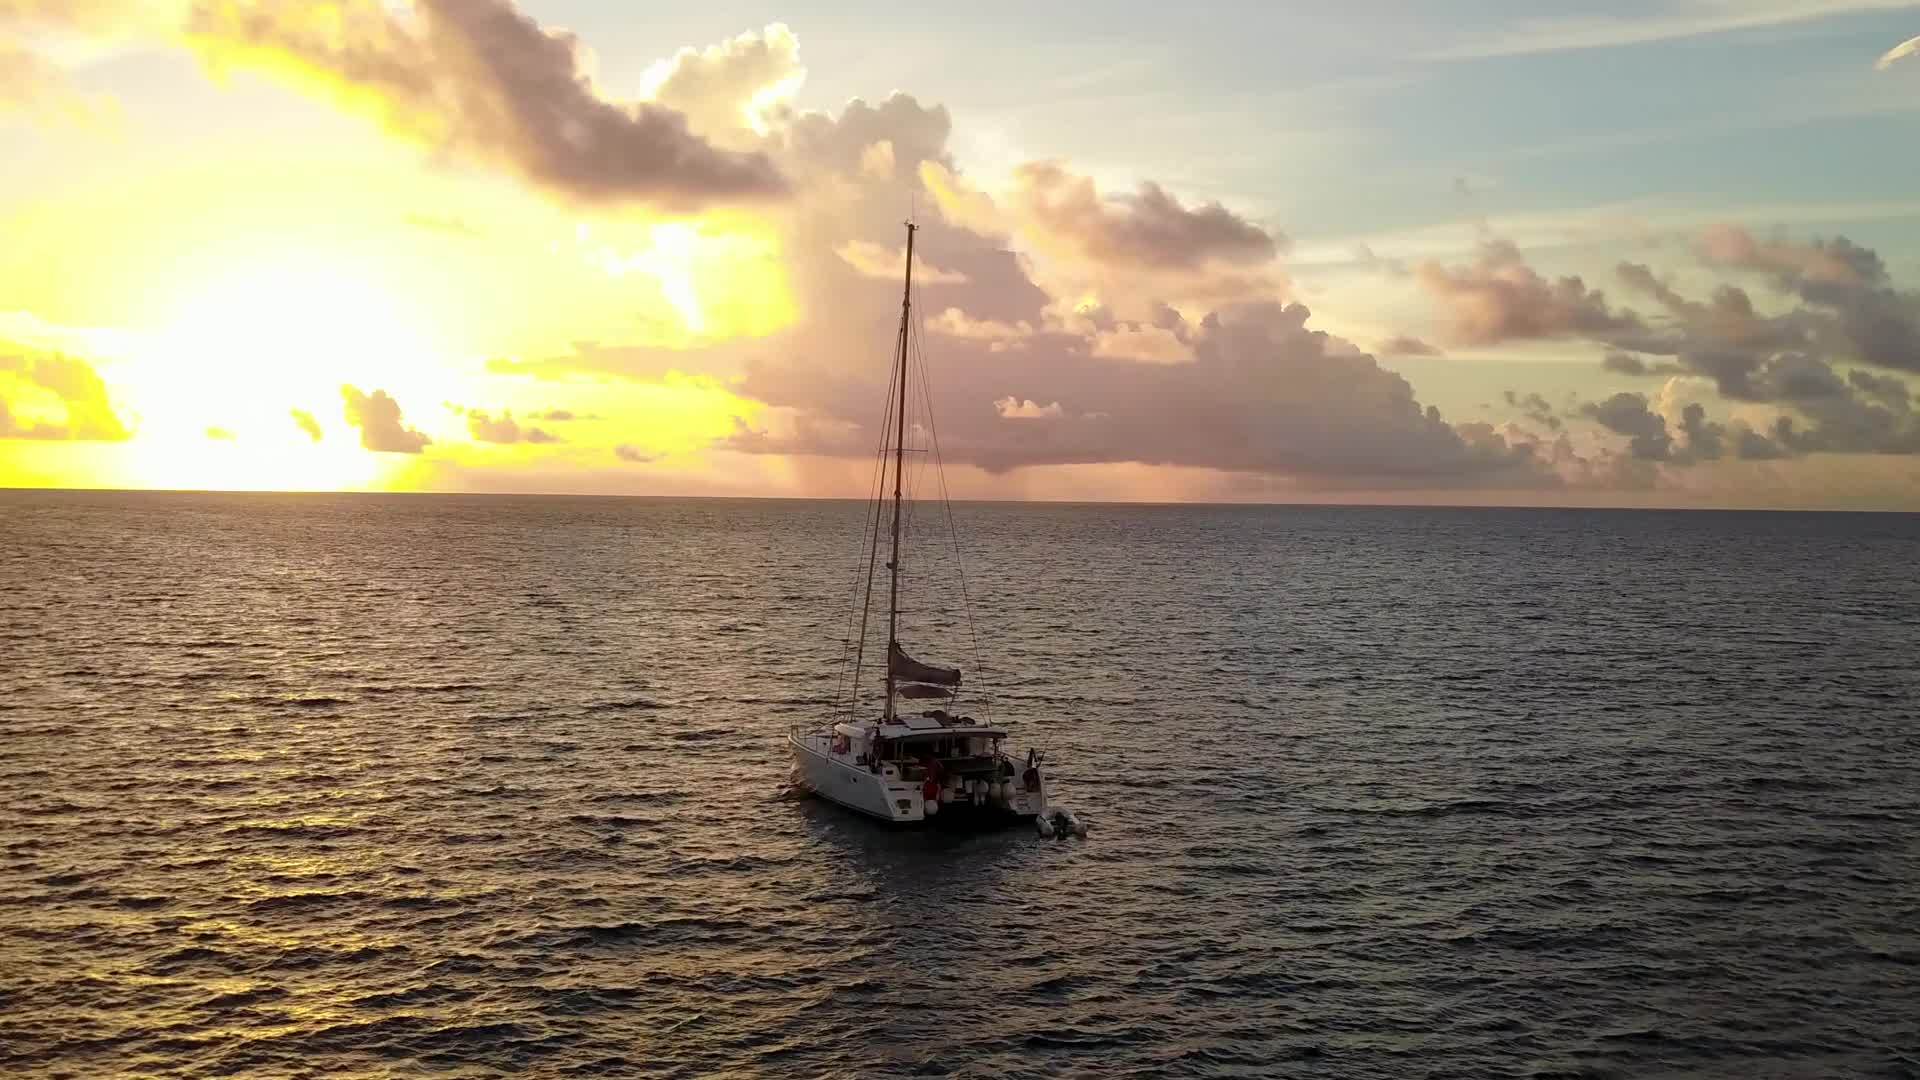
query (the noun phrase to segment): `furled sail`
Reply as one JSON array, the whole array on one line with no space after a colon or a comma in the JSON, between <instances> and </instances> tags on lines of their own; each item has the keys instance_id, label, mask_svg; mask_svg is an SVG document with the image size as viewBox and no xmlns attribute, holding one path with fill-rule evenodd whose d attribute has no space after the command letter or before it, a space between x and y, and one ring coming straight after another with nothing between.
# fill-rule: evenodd
<instances>
[{"instance_id":1,"label":"furled sail","mask_svg":"<svg viewBox=\"0 0 1920 1080\"><path fill-rule=\"evenodd\" d=\"M942 668L914 661L895 642L889 648L889 673L896 682L926 683L946 687L957 687L961 681L961 671L956 668Z\"/></svg>"},{"instance_id":2,"label":"furled sail","mask_svg":"<svg viewBox=\"0 0 1920 1080\"><path fill-rule=\"evenodd\" d=\"M901 697L914 700L942 698L948 697L955 692L953 687L914 682L896 684L895 693Z\"/></svg>"}]
</instances>

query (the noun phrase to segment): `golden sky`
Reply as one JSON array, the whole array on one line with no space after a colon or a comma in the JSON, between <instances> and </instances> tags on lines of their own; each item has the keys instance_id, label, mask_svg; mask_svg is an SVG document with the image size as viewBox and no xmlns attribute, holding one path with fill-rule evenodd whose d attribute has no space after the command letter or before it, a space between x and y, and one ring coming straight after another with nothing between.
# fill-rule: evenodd
<instances>
[{"instance_id":1,"label":"golden sky","mask_svg":"<svg viewBox=\"0 0 1920 1080\"><path fill-rule=\"evenodd\" d=\"M1920 301L1898 281L1904 265L1850 240L1654 201L1629 212L1576 207L1419 220L1327 195L1341 230L1292 230L1272 212L1306 197L1231 199L1248 184L1122 137L1083 163L1043 147L1009 149L993 109L894 92L815 107L796 34L781 23L694 43L636 45L578 3L516 6L509 0L346 0L290 5L253 0L0 0L0 485L211 489L571 491L646 494L863 495L886 385L907 214L923 223L914 273L932 394L956 494L987 497L1914 506L1920 433L1906 379L1920 367ZM1432 186L1484 202L1486 181L1449 175ZM604 29L610 50L561 25L569 15Z\"/></svg>"}]
</instances>

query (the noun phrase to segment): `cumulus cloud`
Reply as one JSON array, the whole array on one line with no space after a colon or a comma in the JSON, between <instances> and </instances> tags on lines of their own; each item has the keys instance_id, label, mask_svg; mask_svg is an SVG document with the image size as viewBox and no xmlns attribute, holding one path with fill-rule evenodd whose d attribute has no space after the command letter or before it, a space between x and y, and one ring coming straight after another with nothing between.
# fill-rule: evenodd
<instances>
[{"instance_id":1,"label":"cumulus cloud","mask_svg":"<svg viewBox=\"0 0 1920 1080\"><path fill-rule=\"evenodd\" d=\"M1058 419L1064 415L1064 410L1058 401L1043 406L1029 399L1025 400L1009 396L995 401L994 406L999 416L1004 419Z\"/></svg>"},{"instance_id":2,"label":"cumulus cloud","mask_svg":"<svg viewBox=\"0 0 1920 1080\"><path fill-rule=\"evenodd\" d=\"M1794 316L1821 348L1838 358L1896 370L1920 373L1920 294L1895 289L1878 254L1843 237L1802 243L1783 241L1761 242L1739 227L1721 226L1704 234L1699 251L1711 264L1765 274L1777 290L1795 296L1803 306Z\"/></svg>"},{"instance_id":3,"label":"cumulus cloud","mask_svg":"<svg viewBox=\"0 0 1920 1080\"><path fill-rule=\"evenodd\" d=\"M432 441L428 436L403 424L401 410L397 402L382 389L375 389L370 396L352 385L343 385L342 390L346 423L361 430L361 445L366 449L377 452L419 454Z\"/></svg>"},{"instance_id":4,"label":"cumulus cloud","mask_svg":"<svg viewBox=\"0 0 1920 1080\"><path fill-rule=\"evenodd\" d=\"M295 408L291 410L291 416L298 427L316 443L322 440L323 433L315 417L308 411Z\"/></svg>"},{"instance_id":5,"label":"cumulus cloud","mask_svg":"<svg viewBox=\"0 0 1920 1080\"><path fill-rule=\"evenodd\" d=\"M1598 403L1587 403L1581 411L1607 429L1631 437L1630 452L1637 459L1663 461L1669 458L1672 442L1664 420L1649 410L1646 396L1622 391Z\"/></svg>"},{"instance_id":6,"label":"cumulus cloud","mask_svg":"<svg viewBox=\"0 0 1920 1080\"><path fill-rule=\"evenodd\" d=\"M1429 283L1454 309L1470 337L1489 342L1551 336L1579 337L1607 346L1603 369L1624 376L1673 376L1709 381L1723 400L1771 408L1772 418L1758 428L1742 423L1716 424L1700 412L1653 413L1657 426L1634 408L1641 395L1617 395L1582 408L1584 417L1629 439L1628 452L1636 461L1687 464L1726 456L1759 459L1814 453L1920 453L1920 421L1904 376L1846 368L1856 365L1899 373L1920 372L1920 295L1896 288L1877 253L1841 237L1800 242L1781 236L1761 238L1736 225L1704 229L1693 245L1703 265L1725 275L1756 275L1789 303L1787 309L1766 313L1742 285L1722 279L1705 300L1694 300L1644 264L1620 263L1615 274L1630 293L1650 301L1657 311L1649 316L1610 306L1601 294L1572 278L1550 286L1508 245L1487 254L1470 271L1432 269ZM1650 363L1642 353L1671 358Z\"/></svg>"},{"instance_id":7,"label":"cumulus cloud","mask_svg":"<svg viewBox=\"0 0 1920 1080\"><path fill-rule=\"evenodd\" d=\"M1089 177L1074 174L1059 161L1031 162L1016 170L1014 200L1023 220L1084 256L1105 263L1151 269L1193 269L1211 261L1250 264L1267 263L1278 254L1284 241L1215 202L1189 208L1155 182L1143 182L1135 193L1102 195Z\"/></svg>"},{"instance_id":8,"label":"cumulus cloud","mask_svg":"<svg viewBox=\"0 0 1920 1080\"><path fill-rule=\"evenodd\" d=\"M1091 302L1126 318L1146 318L1158 305L1167 304L1202 311L1232 303L1287 299L1289 283L1277 260L1289 245L1285 236L1265 229L1215 202L1189 206L1157 184L1148 181L1131 193L1101 192L1091 178L1074 173L1060 161L1033 162L1016 168L1008 191L995 195L976 189L940 160L923 163L920 178L947 222L985 237L1004 237L1031 260L1036 282L1054 298L1057 309L1071 310Z\"/></svg>"},{"instance_id":9,"label":"cumulus cloud","mask_svg":"<svg viewBox=\"0 0 1920 1080\"><path fill-rule=\"evenodd\" d=\"M591 203L638 201L679 209L780 195L786 185L766 154L720 149L691 131L683 113L658 103L610 101L593 85L579 42L568 32L543 27L506 0L416 0L408 10L377 0L343 0L296 4L265 0L195 0L186 32L215 66L240 64L292 72L305 84L329 87L342 101L374 113L393 131L451 155L507 168L528 181L568 198Z\"/></svg>"},{"instance_id":10,"label":"cumulus cloud","mask_svg":"<svg viewBox=\"0 0 1920 1080\"><path fill-rule=\"evenodd\" d=\"M1407 335L1395 335L1380 344L1377 349L1378 354L1388 356L1411 357L1436 357L1444 355L1441 349L1419 338Z\"/></svg>"},{"instance_id":11,"label":"cumulus cloud","mask_svg":"<svg viewBox=\"0 0 1920 1080\"><path fill-rule=\"evenodd\" d=\"M1609 340L1642 336L1647 328L1633 312L1612 310L1601 290L1590 289L1578 275L1549 280L1528 266L1517 247L1502 239L1487 239L1473 264L1451 268L1430 260L1418 268L1417 277L1422 286L1441 304L1452 340L1460 344L1486 346L1512 341L1577 336Z\"/></svg>"},{"instance_id":12,"label":"cumulus cloud","mask_svg":"<svg viewBox=\"0 0 1920 1080\"><path fill-rule=\"evenodd\" d=\"M1035 339L1036 358L990 350L987 342L956 340L943 352L940 377L944 401L939 431L944 459L1000 470L1032 465L1107 462L1200 466L1232 471L1288 474L1308 482L1450 483L1551 483L1529 450L1499 439L1470 443L1432 408L1420 406L1406 380L1380 367L1373 358L1307 327L1308 311L1300 305L1245 305L1209 315L1192 331L1193 362L1182 364L1116 364L1094 356L1089 337L1056 332ZM883 382L826 382L793 364L765 364L751 370L742 391L792 409L786 428L741 434L731 445L762 452L856 455L870 453ZM1020 386L1016 397L990 388Z\"/></svg>"},{"instance_id":13,"label":"cumulus cloud","mask_svg":"<svg viewBox=\"0 0 1920 1080\"><path fill-rule=\"evenodd\" d=\"M1190 362L1195 358L1184 327L1172 327L1128 322L1096 330L1092 336L1092 356L1139 363L1178 364Z\"/></svg>"},{"instance_id":14,"label":"cumulus cloud","mask_svg":"<svg viewBox=\"0 0 1920 1080\"><path fill-rule=\"evenodd\" d=\"M1727 424L1709 420L1704 405L1693 401L1681 407L1676 421L1652 408L1646 395L1622 391L1602 401L1584 404L1580 412L1611 432L1628 437L1627 456L1635 462L1687 465L1730 457L1745 460L1768 460L1785 457L1799 449L1784 441L1794 437L1794 424L1784 418L1773 425L1776 438L1754 430L1750 425L1737 421Z\"/></svg>"},{"instance_id":15,"label":"cumulus cloud","mask_svg":"<svg viewBox=\"0 0 1920 1080\"><path fill-rule=\"evenodd\" d=\"M762 132L787 110L806 73L798 54L798 40L785 24L775 23L758 32L749 32L703 49L682 48L672 57L654 65L642 76L643 97L685 114L693 132L722 141L739 132Z\"/></svg>"},{"instance_id":16,"label":"cumulus cloud","mask_svg":"<svg viewBox=\"0 0 1920 1080\"><path fill-rule=\"evenodd\" d=\"M558 437L537 427L523 427L508 410L496 418L481 410L473 409L464 411L468 420L470 433L476 440L499 444L511 444L523 441L532 444L549 444L561 441Z\"/></svg>"},{"instance_id":17,"label":"cumulus cloud","mask_svg":"<svg viewBox=\"0 0 1920 1080\"><path fill-rule=\"evenodd\" d=\"M20 420L4 398L0 398L0 438L91 441L122 441L131 435L114 410L103 381L91 365L82 360L56 353L42 354L21 350L14 352L0 351L0 391L10 380L56 402L62 413L59 419L38 419L31 422Z\"/></svg>"}]
</instances>

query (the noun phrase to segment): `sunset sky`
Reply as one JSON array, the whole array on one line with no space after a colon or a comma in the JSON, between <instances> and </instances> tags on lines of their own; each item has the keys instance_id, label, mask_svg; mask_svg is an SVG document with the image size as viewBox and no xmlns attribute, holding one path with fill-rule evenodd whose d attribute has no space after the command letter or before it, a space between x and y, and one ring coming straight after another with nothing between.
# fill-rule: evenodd
<instances>
[{"instance_id":1,"label":"sunset sky","mask_svg":"<svg viewBox=\"0 0 1920 1080\"><path fill-rule=\"evenodd\" d=\"M917 216L922 331L953 494L981 498L1426 502L1920 508L1920 46L1920 4L1878 0L1699 0L1262 3L644 5L595 0L152 0L0 0L0 486L858 496L867 492L898 306L904 218Z\"/></svg>"}]
</instances>

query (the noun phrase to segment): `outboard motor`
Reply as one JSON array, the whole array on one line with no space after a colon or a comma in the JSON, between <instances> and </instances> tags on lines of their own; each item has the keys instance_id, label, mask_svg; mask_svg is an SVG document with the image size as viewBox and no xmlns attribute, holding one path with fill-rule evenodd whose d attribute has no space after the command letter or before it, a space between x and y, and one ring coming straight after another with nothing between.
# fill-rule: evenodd
<instances>
[{"instance_id":1,"label":"outboard motor","mask_svg":"<svg viewBox=\"0 0 1920 1080\"><path fill-rule=\"evenodd\" d=\"M1080 838L1086 838L1089 829L1070 808L1060 807L1057 811L1060 831L1064 834L1069 832Z\"/></svg>"}]
</instances>

